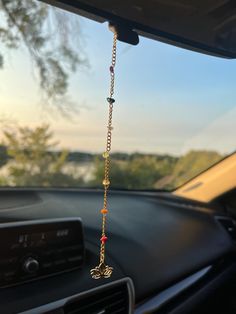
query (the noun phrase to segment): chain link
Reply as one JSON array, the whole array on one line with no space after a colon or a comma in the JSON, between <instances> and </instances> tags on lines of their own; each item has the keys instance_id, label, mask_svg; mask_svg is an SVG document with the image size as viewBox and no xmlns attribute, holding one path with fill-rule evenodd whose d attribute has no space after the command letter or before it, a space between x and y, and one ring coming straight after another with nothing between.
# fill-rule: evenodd
<instances>
[{"instance_id":1,"label":"chain link","mask_svg":"<svg viewBox=\"0 0 236 314\"><path fill-rule=\"evenodd\" d=\"M105 265L105 243L107 239L105 231L106 231L106 227L108 200L108 191L110 184L110 155L112 139L112 132L113 128L112 126L113 104L115 101L113 98L114 93L115 81L115 71L114 71L116 63L116 57L117 35L115 31L113 39L112 56L110 68L110 88L109 97L107 98L108 104L108 122L107 129L106 146L106 150L103 155L104 159L104 178L103 182L104 190L103 206L102 213L102 233L100 251L100 265L91 270L91 274L93 278L97 279L102 277L107 278L111 276L113 268Z\"/></svg>"},{"instance_id":2,"label":"chain link","mask_svg":"<svg viewBox=\"0 0 236 314\"><path fill-rule=\"evenodd\" d=\"M110 91L108 100L109 106L108 122L107 129L108 129L107 133L106 148L106 153L105 151L106 157L104 163L104 179L103 183L104 187L104 197L103 208L107 210L108 201L107 201L109 185L110 185L110 181L109 177L110 171L110 157L109 152L111 151L112 131L112 125L113 103L113 99L112 98L114 94L115 80L115 74L114 70L116 63L116 54L117 36L115 32L114 34L112 52L112 57L110 69ZM105 242L102 242L101 245L100 259L100 263L104 263L105 259ZM102 234L103 238L105 236L106 220L107 215L103 213L102 222Z\"/></svg>"}]
</instances>

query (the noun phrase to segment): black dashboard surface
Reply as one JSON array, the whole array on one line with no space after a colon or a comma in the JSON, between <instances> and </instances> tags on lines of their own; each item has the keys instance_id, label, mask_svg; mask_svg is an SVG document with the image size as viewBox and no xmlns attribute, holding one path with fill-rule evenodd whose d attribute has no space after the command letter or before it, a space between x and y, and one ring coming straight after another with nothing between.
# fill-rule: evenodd
<instances>
[{"instance_id":1,"label":"black dashboard surface","mask_svg":"<svg viewBox=\"0 0 236 314\"><path fill-rule=\"evenodd\" d=\"M14 287L0 290L0 313L14 313L14 309L21 311L66 297L71 295L126 276L133 279L137 301L141 300L163 289L194 272L209 265L229 252L232 246L232 241L225 230L214 217L215 211L197 206L178 203L170 196L162 197L157 193L111 192L110 196L108 222L107 263L115 268L112 279L96 281L90 278L89 270L98 264L98 257L101 219L100 212L102 204L102 192L94 190L45 190L7 191L1 190L0 195L0 218L2 222L69 217L81 217L83 223L86 251L86 262L83 269Z\"/></svg>"}]
</instances>

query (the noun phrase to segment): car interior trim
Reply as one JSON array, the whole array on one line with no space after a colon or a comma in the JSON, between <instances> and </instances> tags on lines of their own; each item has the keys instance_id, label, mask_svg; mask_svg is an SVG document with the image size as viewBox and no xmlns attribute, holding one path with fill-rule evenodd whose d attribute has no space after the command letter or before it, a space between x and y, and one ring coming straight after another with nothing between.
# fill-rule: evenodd
<instances>
[{"instance_id":1,"label":"car interior trim","mask_svg":"<svg viewBox=\"0 0 236 314\"><path fill-rule=\"evenodd\" d=\"M42 306L28 310L18 313L21 314L40 314L47 313L58 310L58 311L62 310L65 305L71 301L75 299L85 298L88 295L94 295L104 289L109 289L122 284L126 284L128 289L129 299L129 310L128 314L131 314L133 310L134 302L135 298L134 293L134 288L132 280L127 277L122 279L115 281L109 283L92 289L78 294L73 295L69 297L61 299L51 303L46 304Z\"/></svg>"},{"instance_id":2,"label":"car interior trim","mask_svg":"<svg viewBox=\"0 0 236 314\"><path fill-rule=\"evenodd\" d=\"M137 307L135 311L135 314L139 314L148 313L154 311L156 311L162 306L178 295L183 292L204 277L212 268L212 266L210 265L189 276L181 281L166 289L159 293L155 296L150 299L146 302Z\"/></svg>"}]
</instances>

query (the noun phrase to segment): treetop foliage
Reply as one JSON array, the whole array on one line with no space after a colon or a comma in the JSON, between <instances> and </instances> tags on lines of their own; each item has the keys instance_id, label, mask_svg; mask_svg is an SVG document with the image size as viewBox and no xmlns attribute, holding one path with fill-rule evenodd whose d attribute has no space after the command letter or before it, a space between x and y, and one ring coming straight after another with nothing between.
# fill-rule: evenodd
<instances>
[{"instance_id":1,"label":"treetop foliage","mask_svg":"<svg viewBox=\"0 0 236 314\"><path fill-rule=\"evenodd\" d=\"M65 110L66 102L64 102L68 88L69 74L77 69L78 66L87 65L87 61L82 52L80 41L80 26L77 19L72 18L68 19L65 13L39 1L33 0L21 1L23 0L0 0L0 41L7 49L18 49L23 43L28 50L37 72L37 76L40 82L40 86L50 104L50 101L60 109ZM0 67L3 67L5 59L2 53L0 53ZM76 27L77 38L75 41L71 35Z\"/></svg>"},{"instance_id":2,"label":"treetop foliage","mask_svg":"<svg viewBox=\"0 0 236 314\"><path fill-rule=\"evenodd\" d=\"M58 143L54 140L54 136L48 124L44 124L35 128L10 125L3 132L3 140L0 147L0 174L2 169L6 169L5 175L0 175L0 185L26 186L65 187L101 187L101 183L104 175L104 160L101 155L87 153L62 151L58 150ZM179 157L167 155L162 155L138 153L129 154L125 153L112 153L111 176L112 188L131 189L173 189L177 187L198 174L223 158L219 153L212 151L191 151L186 154ZM81 172L85 164L86 167L85 171ZM90 170L90 175L86 178Z\"/></svg>"}]
</instances>

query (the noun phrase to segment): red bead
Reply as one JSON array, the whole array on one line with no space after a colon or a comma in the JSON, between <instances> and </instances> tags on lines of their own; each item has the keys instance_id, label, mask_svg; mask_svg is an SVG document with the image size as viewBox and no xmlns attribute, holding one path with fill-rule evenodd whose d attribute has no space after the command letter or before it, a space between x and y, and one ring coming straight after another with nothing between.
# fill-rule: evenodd
<instances>
[{"instance_id":1,"label":"red bead","mask_svg":"<svg viewBox=\"0 0 236 314\"><path fill-rule=\"evenodd\" d=\"M109 239L105 236L102 236L101 239L100 239L103 244Z\"/></svg>"},{"instance_id":2,"label":"red bead","mask_svg":"<svg viewBox=\"0 0 236 314\"><path fill-rule=\"evenodd\" d=\"M110 72L113 73L114 73L114 67L112 66L110 66Z\"/></svg>"}]
</instances>

